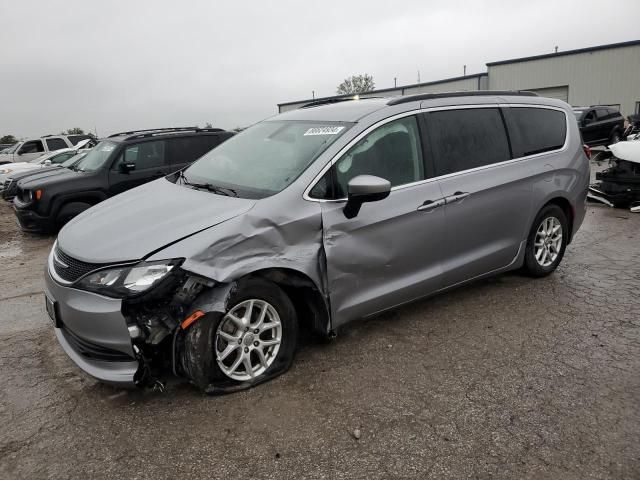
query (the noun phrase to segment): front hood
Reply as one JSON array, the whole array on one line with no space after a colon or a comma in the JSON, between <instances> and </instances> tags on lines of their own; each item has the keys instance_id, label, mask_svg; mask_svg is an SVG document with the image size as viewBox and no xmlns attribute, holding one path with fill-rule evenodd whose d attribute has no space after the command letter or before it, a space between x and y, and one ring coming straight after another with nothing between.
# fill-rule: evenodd
<instances>
[{"instance_id":1,"label":"front hood","mask_svg":"<svg viewBox=\"0 0 640 480\"><path fill-rule=\"evenodd\" d=\"M30 163L28 162L13 162L15 163L10 163L1 165L0 167L0 171L7 169L10 169L14 171L24 169L36 168L40 165Z\"/></svg>"},{"instance_id":2,"label":"front hood","mask_svg":"<svg viewBox=\"0 0 640 480\"><path fill-rule=\"evenodd\" d=\"M22 188L29 189L46 187L48 185L62 181L72 181L77 179L84 175L88 175L80 172L75 172L65 168L56 171L55 175L34 176L30 176L24 179L20 185Z\"/></svg>"},{"instance_id":3,"label":"front hood","mask_svg":"<svg viewBox=\"0 0 640 480\"><path fill-rule=\"evenodd\" d=\"M149 183L109 199L82 213L63 228L58 237L58 245L67 254L82 261L93 263L113 263L141 259L166 246L246 212L252 208L256 201L223 196L178 185L163 178Z\"/></svg>"},{"instance_id":4,"label":"front hood","mask_svg":"<svg viewBox=\"0 0 640 480\"><path fill-rule=\"evenodd\" d=\"M50 176L57 175L65 171L64 167L56 166L43 166L42 168L36 169L26 170L22 170L8 174L7 177L16 180L21 180L27 178L31 180L46 178Z\"/></svg>"},{"instance_id":5,"label":"front hood","mask_svg":"<svg viewBox=\"0 0 640 480\"><path fill-rule=\"evenodd\" d=\"M630 141L622 141L615 144L609 146L609 148L616 157L620 159L635 163L640 163L640 141L636 140Z\"/></svg>"}]
</instances>

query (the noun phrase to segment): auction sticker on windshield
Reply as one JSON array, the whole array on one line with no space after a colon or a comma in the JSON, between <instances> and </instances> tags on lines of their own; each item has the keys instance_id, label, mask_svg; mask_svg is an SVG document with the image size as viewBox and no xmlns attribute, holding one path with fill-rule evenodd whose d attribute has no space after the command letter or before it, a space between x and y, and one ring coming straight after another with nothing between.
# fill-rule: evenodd
<instances>
[{"instance_id":1,"label":"auction sticker on windshield","mask_svg":"<svg viewBox=\"0 0 640 480\"><path fill-rule=\"evenodd\" d=\"M325 127L313 127L308 129L304 134L304 136L321 135L335 135L345 128L344 126L327 126Z\"/></svg>"}]
</instances>

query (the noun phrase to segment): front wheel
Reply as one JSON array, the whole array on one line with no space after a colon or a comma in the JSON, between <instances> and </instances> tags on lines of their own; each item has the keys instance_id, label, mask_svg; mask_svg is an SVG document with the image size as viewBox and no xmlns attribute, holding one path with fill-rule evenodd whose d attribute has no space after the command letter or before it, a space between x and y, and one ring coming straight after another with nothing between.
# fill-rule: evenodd
<instances>
[{"instance_id":1,"label":"front wheel","mask_svg":"<svg viewBox=\"0 0 640 480\"><path fill-rule=\"evenodd\" d=\"M535 277L541 277L549 275L555 270L562 260L568 240L568 221L564 212L559 206L551 204L544 207L538 214L535 219L528 237L525 253L524 266L525 271Z\"/></svg>"},{"instance_id":2,"label":"front wheel","mask_svg":"<svg viewBox=\"0 0 640 480\"><path fill-rule=\"evenodd\" d=\"M92 205L82 202L71 202L64 205L56 217L56 225L58 229L62 227L76 216L88 209Z\"/></svg>"},{"instance_id":3,"label":"front wheel","mask_svg":"<svg viewBox=\"0 0 640 480\"><path fill-rule=\"evenodd\" d=\"M209 393L226 393L250 387L275 377L285 372L292 363L297 343L298 323L294 307L288 296L275 283L259 278L251 278L239 282L238 288L228 299L226 313L210 312L190 326L185 333L181 361L184 373L196 386Z\"/></svg>"}]
</instances>

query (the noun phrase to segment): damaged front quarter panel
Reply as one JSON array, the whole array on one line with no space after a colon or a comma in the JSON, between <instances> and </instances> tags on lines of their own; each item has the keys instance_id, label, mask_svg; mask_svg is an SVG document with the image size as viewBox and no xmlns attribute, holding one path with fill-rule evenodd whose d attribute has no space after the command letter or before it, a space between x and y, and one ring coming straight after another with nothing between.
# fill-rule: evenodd
<instances>
[{"instance_id":1,"label":"damaged front quarter panel","mask_svg":"<svg viewBox=\"0 0 640 480\"><path fill-rule=\"evenodd\" d=\"M271 201L274 197L263 200L250 211L168 247L154 254L148 261L176 256L186 258L181 269L210 279L219 284L228 284L247 275L278 269L297 273L309 279L328 302L328 293L325 288L326 281L325 276L326 268L323 250L322 215L318 204L311 202L291 202L292 209L288 212L275 208L276 203Z\"/></svg>"},{"instance_id":2,"label":"damaged front quarter panel","mask_svg":"<svg viewBox=\"0 0 640 480\"><path fill-rule=\"evenodd\" d=\"M270 199L265 199L251 211L185 239L158 252L146 260L176 256L186 258L180 269L186 274L211 279L213 286L203 288L196 297L184 310L184 319L195 312L202 312L202 316L184 328L179 327L174 331L171 354L174 373L185 376L208 393L227 393L250 387L267 380L282 372L275 369L255 380L243 382L213 381L208 375L215 370L210 352L199 351L203 334L212 343L215 334L211 326L233 306L228 304L234 293L242 289L245 279L258 276L274 282L289 294L298 311L298 318L311 324L312 328L326 335L331 331L329 300L326 288L326 259L324 254L321 210L316 202L296 202L294 211L272 214L278 210L268 205Z\"/></svg>"}]
</instances>

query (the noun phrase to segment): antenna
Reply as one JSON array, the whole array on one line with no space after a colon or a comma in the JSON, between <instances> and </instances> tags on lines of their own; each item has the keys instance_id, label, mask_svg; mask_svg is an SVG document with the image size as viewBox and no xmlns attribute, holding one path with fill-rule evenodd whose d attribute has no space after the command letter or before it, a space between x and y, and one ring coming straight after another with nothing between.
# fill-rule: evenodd
<instances>
[{"instance_id":1,"label":"antenna","mask_svg":"<svg viewBox=\"0 0 640 480\"><path fill-rule=\"evenodd\" d=\"M397 77L394 77L394 88L398 87L397 86Z\"/></svg>"},{"instance_id":2,"label":"antenna","mask_svg":"<svg viewBox=\"0 0 640 480\"><path fill-rule=\"evenodd\" d=\"M466 76L466 67L468 66L464 65L463 68L463 76Z\"/></svg>"}]
</instances>

